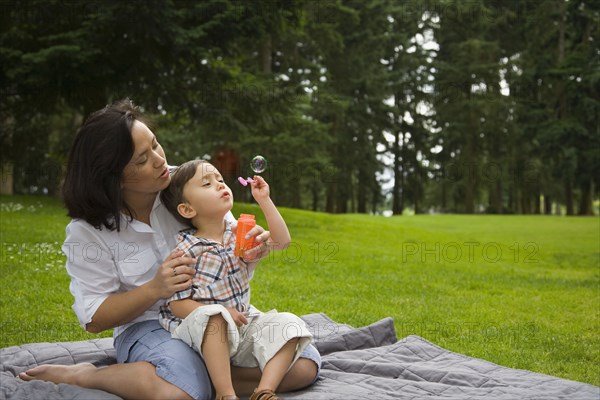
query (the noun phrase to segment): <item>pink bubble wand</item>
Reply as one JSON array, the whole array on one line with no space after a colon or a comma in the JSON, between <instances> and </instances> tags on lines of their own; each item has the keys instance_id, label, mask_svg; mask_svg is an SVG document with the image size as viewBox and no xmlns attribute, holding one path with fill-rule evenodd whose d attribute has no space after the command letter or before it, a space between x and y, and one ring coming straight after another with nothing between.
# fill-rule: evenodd
<instances>
[{"instance_id":1,"label":"pink bubble wand","mask_svg":"<svg viewBox=\"0 0 600 400\"><path fill-rule=\"evenodd\" d=\"M245 179L242 177L238 177L238 181L244 186L246 186L250 183L254 183L255 181L249 177Z\"/></svg>"}]
</instances>

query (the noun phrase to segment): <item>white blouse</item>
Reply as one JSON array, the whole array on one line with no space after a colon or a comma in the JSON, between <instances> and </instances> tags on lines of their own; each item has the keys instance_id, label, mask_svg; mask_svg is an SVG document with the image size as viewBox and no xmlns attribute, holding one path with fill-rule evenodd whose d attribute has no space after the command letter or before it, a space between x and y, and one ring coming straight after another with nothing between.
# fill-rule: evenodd
<instances>
[{"instance_id":1,"label":"white blouse","mask_svg":"<svg viewBox=\"0 0 600 400\"><path fill-rule=\"evenodd\" d=\"M75 219L66 226L66 238L62 248L67 258L66 267L71 280L70 290L74 298L73 309L84 329L105 299L112 294L126 292L148 282L154 278L159 267L165 259L176 246L176 234L186 227L175 219L162 204L158 195L150 215L150 226L137 220L129 221L128 217L122 215L121 228L120 232L107 230L104 226L99 230L83 220ZM159 300L141 315L128 323L114 328L113 337L117 336L134 323L158 318L159 309L165 300ZM234 220L233 215L229 212L225 219Z\"/></svg>"}]
</instances>

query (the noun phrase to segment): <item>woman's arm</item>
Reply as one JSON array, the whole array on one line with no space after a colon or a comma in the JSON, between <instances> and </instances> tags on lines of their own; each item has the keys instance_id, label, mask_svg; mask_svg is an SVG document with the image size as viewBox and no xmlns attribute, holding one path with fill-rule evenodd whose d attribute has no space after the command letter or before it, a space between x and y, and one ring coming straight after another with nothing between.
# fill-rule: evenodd
<instances>
[{"instance_id":1,"label":"woman's arm","mask_svg":"<svg viewBox=\"0 0 600 400\"><path fill-rule=\"evenodd\" d=\"M91 322L86 325L86 331L93 333L99 333L105 330L113 328L117 326L125 324L134 319L142 314L160 299L157 292L152 289L148 283L127 292L114 294L108 296L99 307L93 316Z\"/></svg>"},{"instance_id":2,"label":"woman's arm","mask_svg":"<svg viewBox=\"0 0 600 400\"><path fill-rule=\"evenodd\" d=\"M147 283L126 292L111 294L105 299L94 314L90 323L86 324L86 330L94 334L129 322L142 314L160 299L169 297L176 292L187 289L191 286L194 269L188 265L197 262L192 258L184 256L182 250L176 250L167 257L152 280ZM177 274L172 271L176 268Z\"/></svg>"}]
</instances>

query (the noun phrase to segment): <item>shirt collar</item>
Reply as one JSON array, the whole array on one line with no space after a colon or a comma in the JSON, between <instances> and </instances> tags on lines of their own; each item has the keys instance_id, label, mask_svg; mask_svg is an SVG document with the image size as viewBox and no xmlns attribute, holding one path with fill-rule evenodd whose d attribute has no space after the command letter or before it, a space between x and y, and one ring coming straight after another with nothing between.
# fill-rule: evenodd
<instances>
[{"instance_id":1,"label":"shirt collar","mask_svg":"<svg viewBox=\"0 0 600 400\"><path fill-rule=\"evenodd\" d=\"M197 230L198 229L192 228L188 228L180 231L178 235L178 242L185 240L192 244L200 243L206 245L210 244L212 245L216 244L221 245L221 243L216 242L213 240L194 236ZM223 236L223 245L225 247L235 240L235 236L232 231L232 222L225 219L225 228Z\"/></svg>"},{"instance_id":2,"label":"shirt collar","mask_svg":"<svg viewBox=\"0 0 600 400\"><path fill-rule=\"evenodd\" d=\"M142 222L135 219L131 220L128 216L122 215L121 217L123 222L127 224L127 226L131 228L135 231L139 233L156 233L154 229L152 227L147 224Z\"/></svg>"},{"instance_id":3,"label":"shirt collar","mask_svg":"<svg viewBox=\"0 0 600 400\"><path fill-rule=\"evenodd\" d=\"M139 233L157 233L152 227L147 224L142 222L135 219L131 219L128 215L121 214L122 221L134 230ZM150 215L151 224L155 224L155 219L153 217L158 207L161 206L160 195L157 195L154 201Z\"/></svg>"}]
</instances>

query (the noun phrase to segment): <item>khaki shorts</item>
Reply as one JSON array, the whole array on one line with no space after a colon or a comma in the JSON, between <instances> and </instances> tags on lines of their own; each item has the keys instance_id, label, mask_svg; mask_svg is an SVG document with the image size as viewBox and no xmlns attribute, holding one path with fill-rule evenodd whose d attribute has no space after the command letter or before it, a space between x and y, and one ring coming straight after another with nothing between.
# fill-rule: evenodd
<instances>
[{"instance_id":1,"label":"khaki shorts","mask_svg":"<svg viewBox=\"0 0 600 400\"><path fill-rule=\"evenodd\" d=\"M304 349L310 344L312 337L303 320L294 314L274 311L270 311L266 313L256 312L248 316L249 324L237 327L228 310L221 305L207 305L196 309L186 317L173 333L173 337L181 340L202 355L201 348L204 336L210 334L216 334L207 330L209 318L214 315L221 314L228 323L227 335L221 339L228 340L231 360L233 365L241 367L259 367L262 371L267 363L290 339L299 338L298 345L291 366L298 358Z\"/></svg>"}]
</instances>

